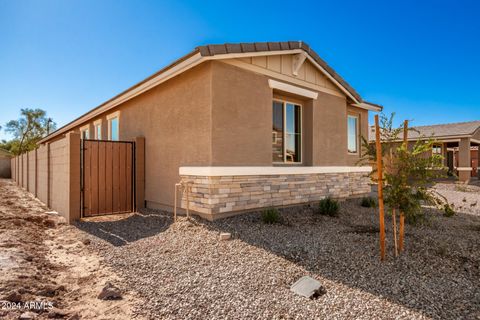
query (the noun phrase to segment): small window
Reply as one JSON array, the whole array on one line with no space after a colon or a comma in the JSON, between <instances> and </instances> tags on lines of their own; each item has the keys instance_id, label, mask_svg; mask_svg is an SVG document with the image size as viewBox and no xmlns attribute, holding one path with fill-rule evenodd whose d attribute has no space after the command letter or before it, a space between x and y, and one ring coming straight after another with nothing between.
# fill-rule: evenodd
<instances>
[{"instance_id":1,"label":"small window","mask_svg":"<svg viewBox=\"0 0 480 320\"><path fill-rule=\"evenodd\" d=\"M119 130L118 125L119 127L119 122L118 117L114 117L109 119L109 140L116 141L120 140L119 139Z\"/></svg>"},{"instance_id":2,"label":"small window","mask_svg":"<svg viewBox=\"0 0 480 320\"><path fill-rule=\"evenodd\" d=\"M89 139L89 130L87 129L85 129L81 131L81 138L84 139Z\"/></svg>"},{"instance_id":3,"label":"small window","mask_svg":"<svg viewBox=\"0 0 480 320\"><path fill-rule=\"evenodd\" d=\"M99 124L95 124L95 139L100 140L102 139L102 127L100 123Z\"/></svg>"},{"instance_id":4,"label":"small window","mask_svg":"<svg viewBox=\"0 0 480 320\"><path fill-rule=\"evenodd\" d=\"M280 101L274 100L272 108L272 118L273 122L272 135L272 161L275 163L301 163L301 106L296 104L291 103L284 101Z\"/></svg>"},{"instance_id":5,"label":"small window","mask_svg":"<svg viewBox=\"0 0 480 320\"><path fill-rule=\"evenodd\" d=\"M348 152L353 154L358 153L358 116L348 115L347 120L347 125L348 147Z\"/></svg>"},{"instance_id":6,"label":"small window","mask_svg":"<svg viewBox=\"0 0 480 320\"><path fill-rule=\"evenodd\" d=\"M442 146L440 145L434 145L432 148L432 153L435 154L441 155L442 153Z\"/></svg>"}]
</instances>

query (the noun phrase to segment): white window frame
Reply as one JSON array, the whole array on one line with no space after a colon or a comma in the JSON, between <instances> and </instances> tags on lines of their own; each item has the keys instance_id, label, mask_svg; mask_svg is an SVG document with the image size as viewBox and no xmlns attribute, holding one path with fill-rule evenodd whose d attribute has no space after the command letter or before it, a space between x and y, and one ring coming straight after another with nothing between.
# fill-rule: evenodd
<instances>
[{"instance_id":1,"label":"white window frame","mask_svg":"<svg viewBox=\"0 0 480 320\"><path fill-rule=\"evenodd\" d=\"M273 164L278 165L296 165L303 164L303 109L303 105L297 102L294 102L287 100L277 98L273 98L272 104L274 101L282 103L283 107L283 116L284 114L283 121L283 162L272 162ZM286 127L286 105L288 104L296 105L300 107L300 148L299 153L301 162L286 162L286 134L287 136Z\"/></svg>"},{"instance_id":2,"label":"white window frame","mask_svg":"<svg viewBox=\"0 0 480 320\"><path fill-rule=\"evenodd\" d=\"M97 140L102 140L103 136L102 127L102 120L100 119L93 122L94 129L94 138ZM100 128L100 137L98 134L98 128Z\"/></svg>"},{"instance_id":3,"label":"white window frame","mask_svg":"<svg viewBox=\"0 0 480 320\"><path fill-rule=\"evenodd\" d=\"M433 144L432 147L432 155L437 155L435 154L442 155L443 155L443 145L441 144ZM440 153L435 152L436 147L437 148L439 148Z\"/></svg>"},{"instance_id":4,"label":"white window frame","mask_svg":"<svg viewBox=\"0 0 480 320\"><path fill-rule=\"evenodd\" d=\"M360 145L359 141L360 123L360 116L357 114L347 114L347 153L350 155L358 155L359 153ZM356 150L355 152L351 152L348 147L349 135L349 118L355 118L356 120L356 129L355 136L356 146Z\"/></svg>"},{"instance_id":5,"label":"white window frame","mask_svg":"<svg viewBox=\"0 0 480 320\"><path fill-rule=\"evenodd\" d=\"M118 124L118 140L115 141L119 141L120 139L120 111L117 111L108 115L107 115L108 133L108 140L112 140L112 133L111 135L112 128L111 123L114 118L117 118Z\"/></svg>"},{"instance_id":6,"label":"white window frame","mask_svg":"<svg viewBox=\"0 0 480 320\"><path fill-rule=\"evenodd\" d=\"M84 139L84 132L87 132L88 136L86 139L90 139L90 126L88 123L87 125L83 125L85 126L80 127L80 138L83 139Z\"/></svg>"}]
</instances>

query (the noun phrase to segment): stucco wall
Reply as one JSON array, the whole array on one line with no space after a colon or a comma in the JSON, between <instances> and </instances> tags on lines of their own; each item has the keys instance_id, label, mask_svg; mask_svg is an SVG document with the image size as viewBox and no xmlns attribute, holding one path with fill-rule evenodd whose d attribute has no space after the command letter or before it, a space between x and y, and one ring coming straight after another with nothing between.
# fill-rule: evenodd
<instances>
[{"instance_id":1,"label":"stucco wall","mask_svg":"<svg viewBox=\"0 0 480 320\"><path fill-rule=\"evenodd\" d=\"M272 91L265 76L246 71L242 69L215 61L212 65L212 165L225 166L247 165L252 166L270 166L272 162L272 146L271 142L272 128Z\"/></svg>"},{"instance_id":2,"label":"stucco wall","mask_svg":"<svg viewBox=\"0 0 480 320\"><path fill-rule=\"evenodd\" d=\"M205 63L121 105L117 110L120 110L120 140L133 140L138 136L145 136L145 199L150 206L173 206L174 184L180 180L177 169L181 166L202 165L210 165L211 159L211 64Z\"/></svg>"}]
</instances>

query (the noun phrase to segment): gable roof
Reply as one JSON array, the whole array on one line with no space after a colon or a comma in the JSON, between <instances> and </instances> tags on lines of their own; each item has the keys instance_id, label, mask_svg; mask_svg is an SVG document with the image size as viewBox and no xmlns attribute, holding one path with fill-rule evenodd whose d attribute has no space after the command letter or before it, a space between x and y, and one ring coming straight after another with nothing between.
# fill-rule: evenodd
<instances>
[{"instance_id":1,"label":"gable roof","mask_svg":"<svg viewBox=\"0 0 480 320\"><path fill-rule=\"evenodd\" d=\"M472 136L480 129L480 120L476 120L478 121L463 122L442 124L412 127L413 130L409 130L408 135L408 139L416 139L422 136L429 137L439 138L443 138L463 136L467 137ZM375 130L373 126L372 126L369 132L369 139L374 141L375 137Z\"/></svg>"},{"instance_id":2,"label":"gable roof","mask_svg":"<svg viewBox=\"0 0 480 320\"><path fill-rule=\"evenodd\" d=\"M238 57L247 57L255 55L291 54L304 52L310 61L351 98L353 105L375 111L381 111L383 107L363 100L360 95L317 54L309 45L302 41L288 41L286 42L264 42L213 44L196 47L193 51L177 60L154 74L124 91L100 105L53 132L51 134L39 141L39 143L43 143L54 137L67 132L76 126L122 103L199 64L207 60L226 59Z\"/></svg>"}]
</instances>

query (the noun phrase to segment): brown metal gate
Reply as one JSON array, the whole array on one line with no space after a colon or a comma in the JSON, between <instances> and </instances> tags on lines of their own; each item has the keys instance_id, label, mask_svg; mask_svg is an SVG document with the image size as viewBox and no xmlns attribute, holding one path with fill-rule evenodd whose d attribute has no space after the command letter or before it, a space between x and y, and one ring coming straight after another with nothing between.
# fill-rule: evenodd
<instances>
[{"instance_id":1,"label":"brown metal gate","mask_svg":"<svg viewBox=\"0 0 480 320\"><path fill-rule=\"evenodd\" d=\"M134 175L135 161L134 157L135 151L135 142L119 141L89 140L84 139L81 143L81 175L82 187L81 208L83 217L131 212L134 211L135 193Z\"/></svg>"}]
</instances>

